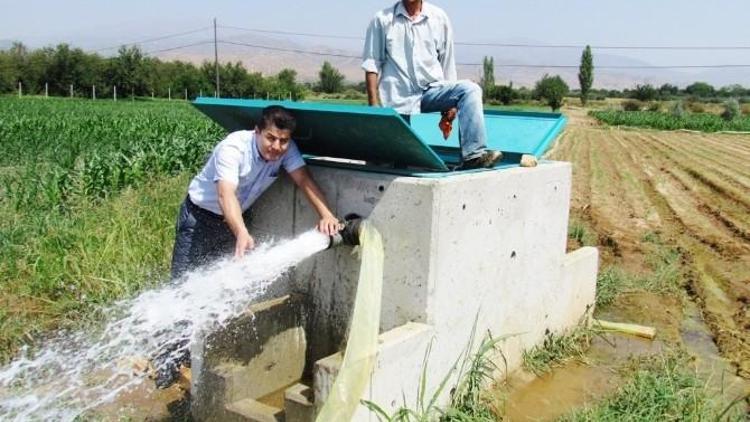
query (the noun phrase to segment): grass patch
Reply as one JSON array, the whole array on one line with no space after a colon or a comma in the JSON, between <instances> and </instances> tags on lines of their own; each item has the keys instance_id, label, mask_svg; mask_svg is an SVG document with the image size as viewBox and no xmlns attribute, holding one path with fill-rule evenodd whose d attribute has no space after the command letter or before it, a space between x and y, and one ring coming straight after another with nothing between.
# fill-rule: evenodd
<instances>
[{"instance_id":1,"label":"grass patch","mask_svg":"<svg viewBox=\"0 0 750 422\"><path fill-rule=\"evenodd\" d=\"M723 403L718 399L709 395L705 386L692 369L688 357L683 353L672 352L635 361L623 371L631 379L612 396L590 407L580 409L558 420L563 421L578 422L589 421L665 421L744 420L740 399L734 403Z\"/></svg>"},{"instance_id":2,"label":"grass patch","mask_svg":"<svg viewBox=\"0 0 750 422\"><path fill-rule=\"evenodd\" d=\"M523 368L539 376L572 360L586 361L585 354L591 343L593 333L590 328L583 327L579 327L567 335L555 335L548 332L542 344L536 346L530 350L523 353Z\"/></svg>"},{"instance_id":3,"label":"grass patch","mask_svg":"<svg viewBox=\"0 0 750 422\"><path fill-rule=\"evenodd\" d=\"M649 232L643 235L644 248L648 253L646 261L649 271L644 274L637 275L629 273L614 265L604 267L597 276L596 307L606 306L612 303L618 295L632 291L646 291L661 294L675 295L682 298L684 294L683 252L680 248L671 246L661 240L659 233Z\"/></svg>"},{"instance_id":4,"label":"grass patch","mask_svg":"<svg viewBox=\"0 0 750 422\"><path fill-rule=\"evenodd\" d=\"M595 246L597 243L597 238L594 232L590 230L584 222L572 216L569 221L568 234L568 238L575 241L582 246Z\"/></svg>"},{"instance_id":5,"label":"grass patch","mask_svg":"<svg viewBox=\"0 0 750 422\"><path fill-rule=\"evenodd\" d=\"M417 399L412 408L405 403L390 414L379 405L363 399L362 403L382 422L422 422L439 420L445 422L492 422L498 420L494 406L492 406L489 394L485 393L487 384L493 380L493 375L498 368L492 361L493 356L499 353L498 343L508 337L493 338L490 334L485 336L473 356L469 353L474 344L475 326L466 349L459 357L431 395L426 395L427 373L427 364L429 359L430 347L428 347L422 366L422 372L417 393ZM438 405L444 391L455 373L457 381L455 385L450 391L450 403L445 409Z\"/></svg>"},{"instance_id":6,"label":"grass patch","mask_svg":"<svg viewBox=\"0 0 750 422\"><path fill-rule=\"evenodd\" d=\"M179 202L184 195L187 176L152 181L137 189L129 189L104 201L76 203L67 213L9 214L7 209L1 210L0 237L4 254L0 262L0 275L5 281L0 289L0 357L4 362L24 343L32 342L45 332L56 328L73 326L84 322L97 307L132 294L165 278L168 273L174 234L174 223Z\"/></svg>"}]
</instances>

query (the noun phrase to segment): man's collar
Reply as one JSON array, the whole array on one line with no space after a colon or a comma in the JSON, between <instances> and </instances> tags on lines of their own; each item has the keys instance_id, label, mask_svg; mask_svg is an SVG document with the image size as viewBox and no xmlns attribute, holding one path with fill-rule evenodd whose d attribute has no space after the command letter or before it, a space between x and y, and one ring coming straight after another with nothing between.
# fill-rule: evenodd
<instances>
[{"instance_id":1,"label":"man's collar","mask_svg":"<svg viewBox=\"0 0 750 422\"><path fill-rule=\"evenodd\" d=\"M399 0L395 11L396 15L403 15L405 18L410 19L410 16L405 7L402 1ZM430 17L429 9L427 6L427 2L423 1L422 6L418 20L414 22L416 22Z\"/></svg>"}]
</instances>

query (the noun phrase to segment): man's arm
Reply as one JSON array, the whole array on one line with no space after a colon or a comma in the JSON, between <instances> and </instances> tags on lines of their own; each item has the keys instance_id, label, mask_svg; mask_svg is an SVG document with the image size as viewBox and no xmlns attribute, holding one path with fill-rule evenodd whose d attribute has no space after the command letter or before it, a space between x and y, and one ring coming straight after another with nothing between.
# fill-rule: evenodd
<instances>
[{"instance_id":1,"label":"man's arm","mask_svg":"<svg viewBox=\"0 0 750 422\"><path fill-rule=\"evenodd\" d=\"M368 99L368 104L371 106L380 106L378 87L378 79L379 75L374 72L365 72L365 77L366 87Z\"/></svg>"},{"instance_id":2,"label":"man's arm","mask_svg":"<svg viewBox=\"0 0 750 422\"><path fill-rule=\"evenodd\" d=\"M385 47L384 43L385 33L379 18L376 16L370 23L368 27L364 43L362 68L365 72L365 80L369 106L376 106L380 105L378 89L378 80L381 69L385 60Z\"/></svg>"},{"instance_id":3,"label":"man's arm","mask_svg":"<svg viewBox=\"0 0 750 422\"><path fill-rule=\"evenodd\" d=\"M236 239L234 256L239 257L244 255L246 251L254 248L254 240L249 233L242 217L241 205L236 195L237 185L224 180L219 180L216 184L218 195L218 200L224 216L225 222L229 227Z\"/></svg>"},{"instance_id":4,"label":"man's arm","mask_svg":"<svg viewBox=\"0 0 750 422\"><path fill-rule=\"evenodd\" d=\"M329 236L335 234L344 227L342 225L330 210L326 202L325 197L320 189L314 181L305 166L288 173L294 182L303 192L320 217L320 220L317 227L319 231Z\"/></svg>"}]
</instances>

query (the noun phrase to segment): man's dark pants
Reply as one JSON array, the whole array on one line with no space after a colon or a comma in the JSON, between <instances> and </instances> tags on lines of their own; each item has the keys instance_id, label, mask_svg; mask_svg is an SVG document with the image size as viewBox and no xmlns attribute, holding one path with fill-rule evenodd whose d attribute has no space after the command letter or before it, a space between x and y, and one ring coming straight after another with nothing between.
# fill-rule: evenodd
<instances>
[{"instance_id":1,"label":"man's dark pants","mask_svg":"<svg viewBox=\"0 0 750 422\"><path fill-rule=\"evenodd\" d=\"M176 226L176 231L171 270L173 280L196 268L204 265L233 253L235 246L235 237L221 216L199 207L186 197L180 208ZM244 223L249 226L250 212L248 209L243 215Z\"/></svg>"}]
</instances>

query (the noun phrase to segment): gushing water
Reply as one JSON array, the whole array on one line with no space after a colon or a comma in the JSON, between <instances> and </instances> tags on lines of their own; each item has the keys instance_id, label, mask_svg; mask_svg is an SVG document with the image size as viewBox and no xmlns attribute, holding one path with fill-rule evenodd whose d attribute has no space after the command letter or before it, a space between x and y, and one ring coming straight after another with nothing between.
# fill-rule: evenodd
<instances>
[{"instance_id":1,"label":"gushing water","mask_svg":"<svg viewBox=\"0 0 750 422\"><path fill-rule=\"evenodd\" d=\"M36 352L24 351L20 357L0 370L0 420L71 420L82 413L112 400L120 393L132 388L144 381L145 375L132 370L134 358L153 358L167 353L174 357L182 356L192 343L201 343L202 337L226 323L244 310L249 302L263 294L270 285L294 265L327 247L328 237L316 231L309 231L296 238L273 245L263 245L241 260L228 259L191 274L182 282L145 292L133 299L122 301L105 311L105 323L94 333L82 331L57 335Z\"/></svg>"}]
</instances>

